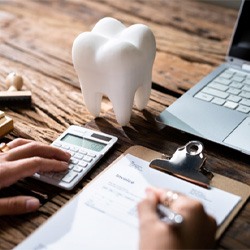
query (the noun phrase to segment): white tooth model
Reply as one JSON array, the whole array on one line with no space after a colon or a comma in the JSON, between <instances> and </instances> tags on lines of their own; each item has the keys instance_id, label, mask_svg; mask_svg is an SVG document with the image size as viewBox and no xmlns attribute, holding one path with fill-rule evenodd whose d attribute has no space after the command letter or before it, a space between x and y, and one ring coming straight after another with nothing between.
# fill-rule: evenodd
<instances>
[{"instance_id":1,"label":"white tooth model","mask_svg":"<svg viewBox=\"0 0 250 250\"><path fill-rule=\"evenodd\" d=\"M99 116L101 105L103 95L107 96L113 105L114 113L119 124L123 126L129 123L131 115L134 98L135 104L139 110L145 108L149 99L151 88L152 68L155 56L156 50L155 38L152 32L147 26L140 24L133 25L127 28L119 21L113 18L107 17L100 20L94 27L91 32L83 32L76 38L73 44L72 53L73 63L79 79L84 99L85 104L90 113L96 117Z\"/></svg>"}]
</instances>

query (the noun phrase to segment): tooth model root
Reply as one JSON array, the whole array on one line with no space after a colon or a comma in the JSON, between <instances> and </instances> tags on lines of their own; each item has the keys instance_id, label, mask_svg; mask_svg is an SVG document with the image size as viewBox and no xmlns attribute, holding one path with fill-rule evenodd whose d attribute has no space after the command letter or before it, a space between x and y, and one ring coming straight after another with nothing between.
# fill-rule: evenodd
<instances>
[{"instance_id":1,"label":"tooth model root","mask_svg":"<svg viewBox=\"0 0 250 250\"><path fill-rule=\"evenodd\" d=\"M130 120L131 113L133 104L133 98L126 98L125 100L124 96L119 99L118 96L114 98L110 98L111 101L113 105L113 107L117 122L122 126L124 126L128 124Z\"/></svg>"},{"instance_id":2,"label":"tooth model root","mask_svg":"<svg viewBox=\"0 0 250 250\"><path fill-rule=\"evenodd\" d=\"M151 87L152 68L155 56L156 50L155 38L152 32L147 26L140 24L136 24L126 28L122 23L115 19L106 17L100 20L90 32L85 32L81 34L75 39L72 49L72 56L74 67L79 79L84 100L86 107L95 117L99 116L101 108L102 97L107 96L112 103L116 118L119 124L123 126L129 123L132 111L133 101L139 110L145 108L150 97Z\"/></svg>"},{"instance_id":3,"label":"tooth model root","mask_svg":"<svg viewBox=\"0 0 250 250\"><path fill-rule=\"evenodd\" d=\"M151 78L149 82L145 84L140 86L137 90L135 94L135 99L134 99L136 107L140 110L143 110L146 106L148 102L150 96L151 90Z\"/></svg>"},{"instance_id":4,"label":"tooth model root","mask_svg":"<svg viewBox=\"0 0 250 250\"><path fill-rule=\"evenodd\" d=\"M94 91L89 90L89 92L83 92L84 101L86 106L89 111L94 117L98 117L100 113L101 107L101 103L103 95L99 93L93 93Z\"/></svg>"}]
</instances>

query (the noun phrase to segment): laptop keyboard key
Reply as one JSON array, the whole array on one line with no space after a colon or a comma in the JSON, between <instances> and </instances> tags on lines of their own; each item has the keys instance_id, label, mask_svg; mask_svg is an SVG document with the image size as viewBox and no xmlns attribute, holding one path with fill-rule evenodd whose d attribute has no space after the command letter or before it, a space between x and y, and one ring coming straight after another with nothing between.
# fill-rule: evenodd
<instances>
[{"instance_id":1,"label":"laptop keyboard key","mask_svg":"<svg viewBox=\"0 0 250 250\"><path fill-rule=\"evenodd\" d=\"M244 84L234 81L230 84L230 87L241 89L244 85Z\"/></svg>"},{"instance_id":2,"label":"laptop keyboard key","mask_svg":"<svg viewBox=\"0 0 250 250\"><path fill-rule=\"evenodd\" d=\"M240 103L240 104L250 107L250 99L242 99Z\"/></svg>"},{"instance_id":3,"label":"laptop keyboard key","mask_svg":"<svg viewBox=\"0 0 250 250\"><path fill-rule=\"evenodd\" d=\"M232 95L231 95L226 99L229 101L235 102L238 103L242 98L238 96Z\"/></svg>"},{"instance_id":4,"label":"laptop keyboard key","mask_svg":"<svg viewBox=\"0 0 250 250\"><path fill-rule=\"evenodd\" d=\"M218 97L214 98L211 102L218 105L223 105L225 102L225 100L220 98L216 98Z\"/></svg>"},{"instance_id":5,"label":"laptop keyboard key","mask_svg":"<svg viewBox=\"0 0 250 250\"><path fill-rule=\"evenodd\" d=\"M229 93L235 95L239 95L241 91L241 90L234 88L230 88L226 91Z\"/></svg>"},{"instance_id":6,"label":"laptop keyboard key","mask_svg":"<svg viewBox=\"0 0 250 250\"><path fill-rule=\"evenodd\" d=\"M236 110L240 111L240 112L248 114L250 111L250 107L245 106L241 105L239 105Z\"/></svg>"},{"instance_id":7,"label":"laptop keyboard key","mask_svg":"<svg viewBox=\"0 0 250 250\"><path fill-rule=\"evenodd\" d=\"M223 106L231 109L235 109L238 105L238 103L230 102L232 101L227 101Z\"/></svg>"},{"instance_id":8,"label":"laptop keyboard key","mask_svg":"<svg viewBox=\"0 0 250 250\"><path fill-rule=\"evenodd\" d=\"M231 82L231 80L230 79L226 79L222 77L218 77L214 79L214 81L225 85L229 85Z\"/></svg>"},{"instance_id":9,"label":"laptop keyboard key","mask_svg":"<svg viewBox=\"0 0 250 250\"><path fill-rule=\"evenodd\" d=\"M250 99L250 92L246 91L243 91L238 95L245 98Z\"/></svg>"},{"instance_id":10,"label":"laptop keyboard key","mask_svg":"<svg viewBox=\"0 0 250 250\"><path fill-rule=\"evenodd\" d=\"M223 72L222 73L222 74L227 73L225 74L230 74L232 77L235 73L235 71L229 68L227 69Z\"/></svg>"},{"instance_id":11,"label":"laptop keyboard key","mask_svg":"<svg viewBox=\"0 0 250 250\"><path fill-rule=\"evenodd\" d=\"M220 75L220 76L224 78L229 79L233 76L233 73L225 71Z\"/></svg>"},{"instance_id":12,"label":"laptop keyboard key","mask_svg":"<svg viewBox=\"0 0 250 250\"><path fill-rule=\"evenodd\" d=\"M248 78L244 80L243 83L243 84L250 85L250 78Z\"/></svg>"},{"instance_id":13,"label":"laptop keyboard key","mask_svg":"<svg viewBox=\"0 0 250 250\"><path fill-rule=\"evenodd\" d=\"M223 91L225 91L229 88L225 85L214 82L211 83L207 86L209 87Z\"/></svg>"},{"instance_id":14,"label":"laptop keyboard key","mask_svg":"<svg viewBox=\"0 0 250 250\"><path fill-rule=\"evenodd\" d=\"M201 91L204 93L209 94L213 96L219 97L220 98L224 98L224 99L228 97L229 95L229 94L222 91L207 87L206 87Z\"/></svg>"},{"instance_id":15,"label":"laptop keyboard key","mask_svg":"<svg viewBox=\"0 0 250 250\"><path fill-rule=\"evenodd\" d=\"M238 82L242 82L245 78L241 76L235 76L234 75L233 80Z\"/></svg>"},{"instance_id":16,"label":"laptop keyboard key","mask_svg":"<svg viewBox=\"0 0 250 250\"><path fill-rule=\"evenodd\" d=\"M241 89L249 92L250 92L250 85L246 85Z\"/></svg>"},{"instance_id":17,"label":"laptop keyboard key","mask_svg":"<svg viewBox=\"0 0 250 250\"><path fill-rule=\"evenodd\" d=\"M205 101L206 101L210 102L213 98L214 97L205 93L200 92L194 96L197 98Z\"/></svg>"}]
</instances>

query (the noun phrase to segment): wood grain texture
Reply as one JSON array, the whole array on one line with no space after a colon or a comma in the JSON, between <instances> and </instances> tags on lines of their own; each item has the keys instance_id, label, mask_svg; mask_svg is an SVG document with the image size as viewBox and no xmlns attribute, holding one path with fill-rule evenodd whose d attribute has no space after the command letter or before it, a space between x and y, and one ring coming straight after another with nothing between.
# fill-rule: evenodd
<instances>
[{"instance_id":1,"label":"wood grain texture","mask_svg":"<svg viewBox=\"0 0 250 250\"><path fill-rule=\"evenodd\" d=\"M175 101L182 94L195 84L224 60L230 38L237 15L237 11L208 4L201 1L181 0L85 0L23 1L13 0L11 1L0 1L0 82L4 83L4 79L9 72L15 71L23 75L25 84L24 88L32 91L32 107L28 109L2 107L4 111L14 119L15 127L14 131L1 140L22 137L50 143L71 124L77 124L116 135L119 139L117 145L105 156L94 170L71 192L63 191L31 179L27 179L6 189L0 190L0 197L24 193L21 187L28 187L49 196L38 212L26 215L0 218L0 249L11 249L25 238L44 222L123 152L131 146L137 144L161 151L169 155L173 154L177 147L184 144L195 137L162 126L156 123L154 117ZM79 33L90 30L97 21L106 16L111 16L120 20L126 24L143 23L149 26L155 34L157 45L157 53L153 70L153 81L151 97L146 110L140 111L134 107L130 125L121 128L116 122L111 104L108 99L104 97L100 117L94 120L85 107L79 86L77 77L72 64L71 51L73 41ZM250 185L249 162L250 158L205 141L205 146L207 158L207 166L215 172L241 181ZM250 208L249 201L218 243L218 248L249 248ZM1 83L0 90L5 90L5 85Z\"/></svg>"}]
</instances>

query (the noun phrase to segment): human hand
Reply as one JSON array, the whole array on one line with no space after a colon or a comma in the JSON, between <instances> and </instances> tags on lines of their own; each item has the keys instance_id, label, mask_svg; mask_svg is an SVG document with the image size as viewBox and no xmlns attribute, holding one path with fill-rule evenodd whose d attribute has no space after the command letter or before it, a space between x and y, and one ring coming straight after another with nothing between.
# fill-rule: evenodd
<instances>
[{"instance_id":1,"label":"human hand","mask_svg":"<svg viewBox=\"0 0 250 250\"><path fill-rule=\"evenodd\" d=\"M170 249L196 249L213 248L215 241L215 235L217 227L215 220L205 212L201 203L184 195L178 194L178 198L170 200L168 206L174 211L182 215L184 219L183 223L179 225L171 225L161 221L156 212L156 208L158 203L166 204L167 199L166 198L167 191L153 188L148 188L146 191L147 197L138 204L138 209L140 228L140 250L151 249L159 249L163 250Z\"/></svg>"},{"instance_id":2,"label":"human hand","mask_svg":"<svg viewBox=\"0 0 250 250\"><path fill-rule=\"evenodd\" d=\"M52 172L63 171L68 168L68 163L70 159L70 154L59 149L54 147L30 140L22 139L15 139L7 144L8 150L0 153L0 189L8 186L14 183L18 180L32 175L37 172L47 172L54 171ZM25 196L18 196L16 197L4 198L0 199L0 215L20 214L33 211L39 208L40 204L39 200L33 197Z\"/></svg>"}]
</instances>

